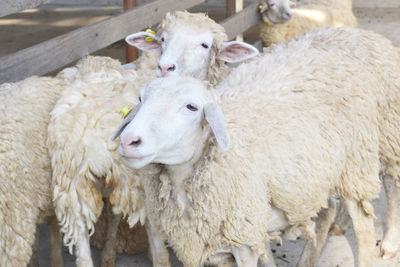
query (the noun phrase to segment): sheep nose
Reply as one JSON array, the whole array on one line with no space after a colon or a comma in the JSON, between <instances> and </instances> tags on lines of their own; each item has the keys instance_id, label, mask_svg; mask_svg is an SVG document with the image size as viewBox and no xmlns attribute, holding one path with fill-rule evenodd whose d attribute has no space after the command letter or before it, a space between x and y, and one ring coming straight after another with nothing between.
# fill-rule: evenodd
<instances>
[{"instance_id":1,"label":"sheep nose","mask_svg":"<svg viewBox=\"0 0 400 267\"><path fill-rule=\"evenodd\" d=\"M129 137L121 138L121 144L123 149L128 149L133 146L133 147L137 147L141 145L142 144L142 140L141 137L137 136L131 137L127 136Z\"/></svg>"},{"instance_id":2,"label":"sheep nose","mask_svg":"<svg viewBox=\"0 0 400 267\"><path fill-rule=\"evenodd\" d=\"M171 72L175 71L176 67L175 64L172 64L168 65L162 65L164 66L158 65L158 67L161 72L161 76L163 77L167 75L169 71L170 72Z\"/></svg>"},{"instance_id":3,"label":"sheep nose","mask_svg":"<svg viewBox=\"0 0 400 267\"><path fill-rule=\"evenodd\" d=\"M291 12L287 12L286 14L285 12L285 15L287 19L291 19L293 15Z\"/></svg>"}]
</instances>

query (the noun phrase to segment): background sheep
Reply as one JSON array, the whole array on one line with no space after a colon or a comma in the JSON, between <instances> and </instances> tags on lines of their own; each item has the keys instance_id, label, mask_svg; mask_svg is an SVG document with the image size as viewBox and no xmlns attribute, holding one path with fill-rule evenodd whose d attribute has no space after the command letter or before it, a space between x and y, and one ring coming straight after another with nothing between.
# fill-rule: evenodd
<instances>
[{"instance_id":1,"label":"background sheep","mask_svg":"<svg viewBox=\"0 0 400 267\"><path fill-rule=\"evenodd\" d=\"M50 118L49 114L66 83L57 78L31 77L20 82L1 84L0 92L0 186L0 266L26 266L29 262L34 244L37 225L43 221L46 216L55 215L51 203L50 183L51 179L50 160L46 145L47 127ZM61 250L61 239L56 219L50 218L50 228L51 256L52 266L63 266Z\"/></svg>"},{"instance_id":2,"label":"background sheep","mask_svg":"<svg viewBox=\"0 0 400 267\"><path fill-rule=\"evenodd\" d=\"M70 87L63 93L51 115L49 130L49 142L52 159L54 194L56 213L61 223L64 236L64 243L70 247L77 245L77 263L81 266L92 266L88 240L90 233L94 230L93 226L100 214L103 207L102 197L111 193L110 201L114 206L114 212L127 215L130 226L134 226L139 219L144 222L145 215L140 198L143 190L135 177L122 166L116 149L119 144L110 142L111 130L116 127L121 116L118 111L124 106L137 104L136 93L142 85L156 77L154 69L140 68L136 71L124 70L119 63L110 59L95 57L89 57L78 65L78 74ZM191 14L187 12L176 12L167 15L160 28L162 33L187 32L185 39L166 39L160 61L166 52L175 49L177 62L174 73L190 74L202 79L213 76L215 80L219 74L217 65L223 68L222 59L228 58L226 54L229 53L229 60L241 61L259 53L254 47L240 42L223 43L222 37L227 38L224 29L204 14ZM127 38L146 47L158 47L148 52L161 52L159 38L149 33L145 32ZM196 58L183 54L186 43L193 45L192 38L200 43L195 44L204 52L195 54ZM153 262L168 261L168 253L163 245L160 253L154 247L151 251L159 256L153 256ZM179 65L186 60L188 56L194 62L187 71L184 67L189 65ZM201 34L210 47L204 48L198 38ZM151 42L147 42L143 39L150 36L155 39ZM110 189L109 192L100 192L105 188ZM103 183L100 187L96 187L100 180Z\"/></svg>"},{"instance_id":3,"label":"background sheep","mask_svg":"<svg viewBox=\"0 0 400 267\"><path fill-rule=\"evenodd\" d=\"M266 54L262 59L243 64L236 69L221 86L217 86L217 91L225 89L225 93L229 99L243 97L239 92L252 92L262 84L269 84L273 89L270 93L280 95L280 89L287 90L287 80L295 79L297 87L291 91L301 93L307 88L307 82L316 80L318 88L324 84L320 79L331 79L332 84L336 83L341 88L350 88L341 93L359 94L351 90L362 90L361 96L370 97L373 106L361 112L367 116L377 116L379 124L379 151L381 163L385 173L393 171L394 165L389 168L386 161L397 157L393 150L389 152L381 149L390 145L395 146L392 138L386 138L398 132L394 130L398 116L396 116L397 110L392 108L398 100L399 80L399 57L395 50L388 41L378 35L351 28L330 28L312 32L302 37L297 41L290 42L268 49ZM364 198L368 199L377 195L377 171L374 178L372 172L368 177L351 175L342 178L336 188L343 196L360 200ZM369 252L360 252L359 265L371 263L370 258L373 253L374 244L365 240L357 234L363 226L356 222L354 226L358 239L359 246L367 245ZM273 204L283 209L289 205L284 201L279 205L282 199L281 189L286 189L287 185L275 188L270 192ZM285 210L290 223L293 224L293 218L299 218L299 211L296 207L301 206L299 200L288 206L294 207L293 211ZM311 236L312 223L299 224L307 234ZM364 207L363 213L372 214L372 207L362 200ZM235 90L239 85L253 90ZM244 75L249 69L257 71L251 75ZM359 133L363 133L369 130L361 128ZM337 76L336 80L332 75L332 70ZM279 77L290 74L294 77ZM350 207L350 213L354 212L354 207ZM258 98L265 93L258 92ZM372 110L377 110L378 114L374 115ZM356 48L350 49L352 42ZM129 120L121 124L126 126ZM276 79L280 82L271 84ZM371 226L370 217L367 224ZM378 133L377 129L370 134ZM327 97L324 101L328 101L331 97ZM353 99L344 98L349 102ZM349 106L357 106L355 103ZM131 142L133 148L135 143ZM140 136L136 132L135 136ZM357 162L356 166L361 166ZM369 190L368 185L372 186ZM138 146L143 142L139 142Z\"/></svg>"},{"instance_id":4,"label":"background sheep","mask_svg":"<svg viewBox=\"0 0 400 267\"><path fill-rule=\"evenodd\" d=\"M261 1L263 7L262 12L262 20L260 28L260 37L263 41L265 46L269 46L272 44L279 43L289 39L294 39L299 35L314 28L324 26L332 26L336 27L343 26L357 26L357 21L352 11L352 0L317 0L307 1L297 8L291 10L290 6L294 4L289 0L269 0L267 1Z\"/></svg>"}]
</instances>

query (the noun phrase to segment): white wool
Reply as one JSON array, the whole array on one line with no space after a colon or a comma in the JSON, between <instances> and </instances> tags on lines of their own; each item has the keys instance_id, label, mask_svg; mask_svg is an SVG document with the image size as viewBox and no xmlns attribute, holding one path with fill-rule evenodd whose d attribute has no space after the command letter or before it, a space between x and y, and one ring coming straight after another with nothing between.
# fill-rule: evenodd
<instances>
[{"instance_id":1,"label":"white wool","mask_svg":"<svg viewBox=\"0 0 400 267\"><path fill-rule=\"evenodd\" d=\"M45 217L53 214L50 185L51 181L50 160L46 146L47 128L50 118L49 114L66 83L58 79L34 76L15 83L0 84L0 200L0 266L26 266L29 262L34 244L37 225L42 222ZM52 244L52 249L56 249L56 244ZM49 234L58 234L53 232ZM59 263L61 259L57 259Z\"/></svg>"}]
</instances>

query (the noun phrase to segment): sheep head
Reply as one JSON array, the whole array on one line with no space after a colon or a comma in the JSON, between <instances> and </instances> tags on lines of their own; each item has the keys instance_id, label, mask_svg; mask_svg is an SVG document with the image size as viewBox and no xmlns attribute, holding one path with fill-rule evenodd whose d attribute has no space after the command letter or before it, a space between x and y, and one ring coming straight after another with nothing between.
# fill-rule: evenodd
<instances>
[{"instance_id":1,"label":"sheep head","mask_svg":"<svg viewBox=\"0 0 400 267\"><path fill-rule=\"evenodd\" d=\"M258 54L257 48L243 42L226 42L227 38L224 28L211 19L205 13L198 13L194 14L187 12L178 11L173 13L168 13L158 29L157 34L153 34L148 32L141 32L130 35L126 38L127 43L142 50L152 52L162 52L157 69L157 77L165 76L173 74L186 75L194 77L202 80L209 79L210 71L215 65L222 64L223 61L234 63L243 61Z\"/></svg>"},{"instance_id":2,"label":"sheep head","mask_svg":"<svg viewBox=\"0 0 400 267\"><path fill-rule=\"evenodd\" d=\"M290 0L268 0L264 1L264 0L261 3L260 8L260 12L263 16L263 20L269 23L269 22L274 24L283 23L290 21L292 19L293 15L292 9L290 8L295 6L294 2Z\"/></svg>"},{"instance_id":3,"label":"sheep head","mask_svg":"<svg viewBox=\"0 0 400 267\"><path fill-rule=\"evenodd\" d=\"M229 137L225 127L222 113L213 100L212 94L203 82L190 77L182 77L175 75L167 78L159 78L151 82L142 88L139 98L140 102L139 107L129 119L131 121L123 123L123 130L118 129L116 137L120 134L120 141L119 152L130 167L140 168L150 163L158 163L172 165L185 163L201 154L204 144L210 133L210 128L222 149L226 150L229 145Z\"/></svg>"}]
</instances>

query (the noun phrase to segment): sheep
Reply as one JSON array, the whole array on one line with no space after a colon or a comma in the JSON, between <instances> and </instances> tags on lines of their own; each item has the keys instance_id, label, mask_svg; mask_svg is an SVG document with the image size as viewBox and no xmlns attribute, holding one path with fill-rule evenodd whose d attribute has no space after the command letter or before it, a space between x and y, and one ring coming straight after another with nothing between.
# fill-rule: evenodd
<instances>
[{"instance_id":1,"label":"sheep","mask_svg":"<svg viewBox=\"0 0 400 267\"><path fill-rule=\"evenodd\" d=\"M138 65L138 71L123 69L118 62L106 58L90 57L77 65L80 70L70 70L72 78L67 78L71 85L68 90L64 91L51 114L49 129L49 148L52 160L54 196L56 214L61 223L61 229L64 234L64 242L71 250L76 244L77 266L92 266L88 240L94 229L93 226L103 209L101 187L110 188L110 201L113 205L113 211L128 217L128 223L132 228L138 221L145 223L145 212L141 202L143 191L135 175L128 176L129 172L120 163L116 149L118 144L109 142L109 130L118 125L120 115L118 111L124 106L137 104L136 94L142 85L155 78L157 74L151 64ZM167 15L161 24L160 33L167 34L188 32L180 47L176 46L178 39L169 39L164 42L160 62L169 49L184 49L185 43L191 44L192 39L199 41L200 52L194 54L195 58L184 53L177 53L175 73L184 73L202 79L211 78L217 80L218 71L217 66L224 68L222 60L238 62L259 54L254 47L241 42L223 42L222 38L227 38L224 29L204 14L193 14L186 12L177 12ZM146 52L161 52L161 39L147 32L128 37L147 47L156 45L158 48ZM150 241L153 262L168 262L168 252L165 247ZM196 63L195 68L191 67L186 69L186 56ZM105 181L104 186L95 187L96 181ZM153 42L146 42L145 37L153 37ZM202 47L202 42L207 42L208 48ZM197 40L201 34L205 40ZM192 24L193 30L189 30ZM113 191L110 185L114 185Z\"/></svg>"},{"instance_id":2,"label":"sheep","mask_svg":"<svg viewBox=\"0 0 400 267\"><path fill-rule=\"evenodd\" d=\"M32 264L38 264L32 254L38 241L38 234L35 238L35 233L38 232L37 226L49 215L49 224L51 249L50 253L52 266L63 266L61 246L61 239L51 202L50 185L51 181L50 160L46 145L47 127L50 118L49 114L55 103L61 91L67 85L62 80L55 78L33 76L17 83L7 83L0 85L0 192L0 266L27 266L32 255Z\"/></svg>"},{"instance_id":3,"label":"sheep","mask_svg":"<svg viewBox=\"0 0 400 267\"><path fill-rule=\"evenodd\" d=\"M336 27L343 26L357 26L357 20L352 11L352 0L322 0L308 1L298 8L291 10L290 7L294 4L289 0L268 0L262 2L262 21L260 27L260 37L266 47L290 39L296 38L297 36L314 28L324 26L332 26Z\"/></svg>"},{"instance_id":4,"label":"sheep","mask_svg":"<svg viewBox=\"0 0 400 267\"><path fill-rule=\"evenodd\" d=\"M381 256L385 259L394 257L399 246L400 242L400 230L396 223L400 217L400 208L395 204L400 195L400 190L399 186L393 186L393 178L397 182L400 176L398 164L400 157L400 145L398 141L400 137L398 129L400 124L400 113L397 108L400 102L398 91L400 87L398 76L400 63L398 48L393 47L389 40L381 37L381 36L355 29L344 28L342 29L330 29L315 42L318 46L327 50L340 49L335 53L344 54L352 53L356 57L365 61L371 71L381 76L385 84L376 88L376 92L382 100L379 105L380 127L380 156L381 168L380 175L383 179L384 187L388 200L388 222L387 227L381 247ZM276 48L265 48L266 53ZM359 49L361 44L367 51ZM326 35L330 33L336 33L331 37ZM320 249L322 244L317 244L317 248ZM300 262L305 262L303 256ZM308 37L300 37L305 40ZM386 83L391 83L390 87Z\"/></svg>"},{"instance_id":5,"label":"sheep","mask_svg":"<svg viewBox=\"0 0 400 267\"><path fill-rule=\"evenodd\" d=\"M119 105L134 104L136 99L129 98L129 94L134 94L135 90L134 83L138 77L135 71L124 70L118 61L105 57L86 57L68 71L73 73L69 87L64 90L50 114L50 122L48 128L48 141L53 177L52 181L54 206L56 215L61 225L61 230L64 234L64 244L68 246L71 253L73 245L77 244L77 266L93 266L90 251L88 230L93 231L94 223L101 213L103 205L102 196L109 197L116 213L129 214L128 220L132 225L145 216L140 208L135 211L135 204L139 205L140 201L134 191L130 192L129 187L139 187L127 175L127 170L112 156L116 146L103 139L101 135L108 132L104 126L119 118ZM109 258L107 254L102 256L105 264L114 264L108 262ZM102 99L101 105L96 106L97 99ZM119 223L120 217L115 216L115 220ZM103 102L109 109L102 106ZM105 109L108 113L104 114Z\"/></svg>"},{"instance_id":6,"label":"sheep","mask_svg":"<svg viewBox=\"0 0 400 267\"><path fill-rule=\"evenodd\" d=\"M130 167L140 168L150 163L160 163L160 170L155 171L152 165L150 175L142 180L146 196L146 211L149 219L160 233L160 237L165 237L185 266L199 266L207 258L222 249L232 252L239 266L256 266L258 257L264 253L264 243L270 239L268 233L282 230L289 226L299 227L312 237L312 224L310 220L326 202L330 194L337 188L350 191L345 185L349 175L357 175L361 189L355 196L346 198L351 215L363 217L357 221L356 230L360 242L360 266L367 266L364 257L372 254L375 243L372 218L363 215L362 207L369 207L368 200L376 196L379 189L378 173L379 169L376 113L372 112L366 116L365 107L376 108L370 94L362 100L350 101L351 104L363 105L355 109L343 100L343 96L352 96L333 86L330 81L318 80L330 89L322 91L315 83L305 84L306 95L292 92L297 86L285 84L288 89L270 93L270 97L254 97L264 91L259 88L252 88L251 94L235 97L221 103L233 147L226 152L229 141L222 118L214 101L215 96L205 94L207 88L196 80L173 78L153 81L140 92L141 103L136 115L121 135L120 152ZM222 149L213 151L213 138L209 137L209 127L204 127L207 121ZM274 215L284 211L288 221L273 221ZM360 163L342 159L349 153L360 158ZM328 96L336 100L321 106L321 100ZM361 137L352 133L368 129ZM313 194L308 193L309 188L321 188ZM337 119L330 119L333 111ZM150 129L157 129L152 135ZM337 95L331 93L335 88ZM270 200L274 206L269 207ZM342 111L337 105L343 106ZM368 142L368 148L363 147Z\"/></svg>"},{"instance_id":7,"label":"sheep","mask_svg":"<svg viewBox=\"0 0 400 267\"><path fill-rule=\"evenodd\" d=\"M147 214L164 239L168 239L180 259L189 266L200 264L213 250L222 248L209 242L223 242L211 238L218 236L219 226L208 236L199 237L215 220L208 217L233 208L225 206L216 213L206 202L215 196L202 195L206 189L213 195L219 186L231 191L230 183L213 187L217 177L232 181L224 169L214 166L226 164L227 169L245 165L250 177L254 177L252 171L259 168L249 166L248 162L254 163L259 156L263 159L261 165L277 169L277 174L269 175L268 190L273 207L283 210L289 225L302 229L307 237L314 240L313 223L310 219L321 207L325 207L327 198L336 189L343 198L353 220L359 248L358 266L368 266L372 264L375 242L372 220L373 209L368 200L376 197L380 187L378 173L390 173L395 179L397 143L396 118L400 118L397 110L400 84L399 75L399 56L389 41L373 33L345 27L315 30L293 41L269 48L262 57L239 66L214 91L220 96L225 116L228 116L228 128L237 139L231 156L221 153L205 158L214 165L207 169L207 164L195 169L204 173L200 175L192 174L191 168L176 181L174 175L183 163L173 159L186 153L183 148L208 147L201 130L194 129L200 125L201 115L191 115L197 119L188 123L186 108L202 115L204 97L197 87L194 99L185 95L186 106L179 109L180 115L174 118L173 112L178 112L174 105L181 104L180 88L193 88L198 82L190 82L160 80L143 88L140 97L142 101L123 122L113 137L121 136L120 152L130 167L141 167L151 162L174 165L164 167L160 178L148 177L142 180L146 194L145 206ZM297 144L300 132L311 122L310 131L317 129L318 135L304 134L304 141L309 140L310 144ZM301 174L305 177L316 177L315 184L319 190L309 190L314 180L307 180L304 191L289 191L300 188ZM273 131L282 126L281 119L285 124L293 121L302 125L286 126L292 136L287 137L282 133ZM268 133L277 144L262 140L253 145L254 140ZM236 147L245 143L250 154L242 154ZM294 159L287 159L291 156L288 152L280 156L273 151L294 151ZM227 100L231 102L239 102L235 108L224 108ZM336 174L323 172L329 170L327 163L333 164ZM299 171L295 171L303 158L307 164ZM323 109L307 113L314 105ZM241 127L230 125L231 121L243 123ZM265 163L273 160L282 160L280 164ZM170 99L159 106L155 105L166 98ZM155 131L150 134L146 130L150 126ZM321 147L311 151L303 148L313 148L317 145ZM336 121L341 124L334 127L330 123ZM159 151L160 147L167 149L170 153ZM244 174L242 167L234 173ZM147 122L143 122L150 114L154 114ZM220 196L224 200L224 192L217 191ZM269 125L264 127L259 117ZM222 129L211 125L213 131ZM297 155L301 152L316 154ZM322 121L330 124L324 128ZM173 142L179 138L179 146ZM313 174L317 169L323 173ZM242 156L236 164L236 157ZM296 199L303 194L304 199ZM318 154L330 151L327 155ZM162 125L159 121L169 122ZM157 91L157 97L151 93ZM209 243L200 242L199 238ZM182 124L175 125L176 120ZM211 178L212 173L218 174Z\"/></svg>"}]
</instances>

